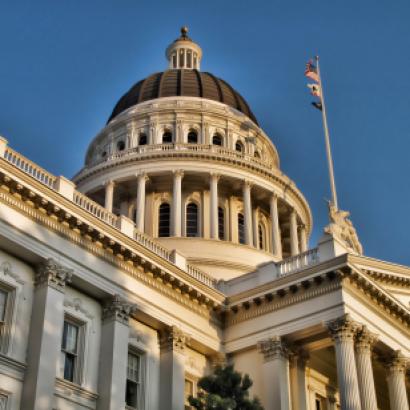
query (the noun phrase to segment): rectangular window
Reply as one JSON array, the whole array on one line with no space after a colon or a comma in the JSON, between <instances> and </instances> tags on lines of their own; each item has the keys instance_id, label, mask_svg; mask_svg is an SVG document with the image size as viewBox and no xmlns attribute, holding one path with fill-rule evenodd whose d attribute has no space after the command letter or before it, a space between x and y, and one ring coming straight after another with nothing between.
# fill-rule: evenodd
<instances>
[{"instance_id":1,"label":"rectangular window","mask_svg":"<svg viewBox=\"0 0 410 410\"><path fill-rule=\"evenodd\" d=\"M189 378L185 378L184 389L184 399L185 397L184 406L184 410L190 410L194 407L190 406L189 399L190 396L196 397L196 391L197 387L196 383L193 379Z\"/></svg>"},{"instance_id":2,"label":"rectangular window","mask_svg":"<svg viewBox=\"0 0 410 410\"><path fill-rule=\"evenodd\" d=\"M315 406L316 406L315 410L326 410L326 400L325 398L321 396L316 394L315 402Z\"/></svg>"},{"instance_id":3,"label":"rectangular window","mask_svg":"<svg viewBox=\"0 0 410 410\"><path fill-rule=\"evenodd\" d=\"M84 346L85 328L85 324L68 317L65 317L64 323L61 348L63 364L63 377L64 379L77 384L81 384L81 377Z\"/></svg>"},{"instance_id":4,"label":"rectangular window","mask_svg":"<svg viewBox=\"0 0 410 410\"><path fill-rule=\"evenodd\" d=\"M129 352L128 355L127 373L126 390L126 401L127 409L140 409L142 404L142 356L138 354L133 352Z\"/></svg>"},{"instance_id":5,"label":"rectangular window","mask_svg":"<svg viewBox=\"0 0 410 410\"><path fill-rule=\"evenodd\" d=\"M10 342L14 302L16 294L16 289L4 283L0 282L0 353L7 354L8 352Z\"/></svg>"},{"instance_id":6,"label":"rectangular window","mask_svg":"<svg viewBox=\"0 0 410 410\"><path fill-rule=\"evenodd\" d=\"M7 301L8 292L7 292L4 290L0 289L0 324L5 322L5 318Z\"/></svg>"}]
</instances>

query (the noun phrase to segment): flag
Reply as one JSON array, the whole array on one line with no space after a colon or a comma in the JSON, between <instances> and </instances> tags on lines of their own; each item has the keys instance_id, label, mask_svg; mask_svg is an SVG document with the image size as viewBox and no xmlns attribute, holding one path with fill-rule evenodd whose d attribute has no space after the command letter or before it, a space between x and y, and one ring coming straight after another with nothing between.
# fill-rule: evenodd
<instances>
[{"instance_id":1,"label":"flag","mask_svg":"<svg viewBox=\"0 0 410 410\"><path fill-rule=\"evenodd\" d=\"M311 104L316 108L321 111L322 111L322 103L320 102L312 102Z\"/></svg>"},{"instance_id":2,"label":"flag","mask_svg":"<svg viewBox=\"0 0 410 410\"><path fill-rule=\"evenodd\" d=\"M317 84L307 84L308 89L309 88L312 95L317 97L321 98L321 89L319 85Z\"/></svg>"},{"instance_id":3,"label":"flag","mask_svg":"<svg viewBox=\"0 0 410 410\"><path fill-rule=\"evenodd\" d=\"M311 60L306 64L305 75L306 77L318 83L319 83L319 78L316 67Z\"/></svg>"}]
</instances>

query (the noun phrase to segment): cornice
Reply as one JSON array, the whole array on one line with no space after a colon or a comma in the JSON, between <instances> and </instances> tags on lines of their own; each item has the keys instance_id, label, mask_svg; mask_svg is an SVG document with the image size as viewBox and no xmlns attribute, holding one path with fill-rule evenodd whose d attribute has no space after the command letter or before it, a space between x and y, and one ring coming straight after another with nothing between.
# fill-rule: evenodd
<instances>
[{"instance_id":1,"label":"cornice","mask_svg":"<svg viewBox=\"0 0 410 410\"><path fill-rule=\"evenodd\" d=\"M19 174L20 181L16 181L11 177L0 172L0 183L3 187L0 191L0 200L39 223L56 232L64 237L97 255L120 267L128 273L181 303L203 313L208 310L218 306L223 302L224 296L218 291L208 287L175 266L113 228L99 220L59 195L31 178L20 171L13 168L14 174ZM36 189L23 186L27 179L27 183ZM47 200L41 193L47 190ZM75 214L82 215L79 219ZM8 164L1 163L6 168Z\"/></svg>"}]
</instances>

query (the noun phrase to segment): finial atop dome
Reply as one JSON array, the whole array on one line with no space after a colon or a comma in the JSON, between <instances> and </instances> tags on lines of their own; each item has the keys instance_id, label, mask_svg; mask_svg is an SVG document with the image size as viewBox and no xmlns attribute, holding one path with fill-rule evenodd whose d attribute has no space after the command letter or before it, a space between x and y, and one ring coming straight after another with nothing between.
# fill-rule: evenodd
<instances>
[{"instance_id":1,"label":"finial atop dome","mask_svg":"<svg viewBox=\"0 0 410 410\"><path fill-rule=\"evenodd\" d=\"M195 43L192 40L188 35L188 31L189 31L187 26L183 26L180 30L181 34L166 50L166 56L169 62L169 69L200 69L200 63L202 56L202 51L200 47Z\"/></svg>"}]
</instances>

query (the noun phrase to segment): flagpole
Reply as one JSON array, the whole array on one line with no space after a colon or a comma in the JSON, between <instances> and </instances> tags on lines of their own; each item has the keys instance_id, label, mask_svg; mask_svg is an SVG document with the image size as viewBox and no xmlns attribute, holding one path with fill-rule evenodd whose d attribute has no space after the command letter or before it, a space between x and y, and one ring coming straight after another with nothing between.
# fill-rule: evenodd
<instances>
[{"instance_id":1,"label":"flagpole","mask_svg":"<svg viewBox=\"0 0 410 410\"><path fill-rule=\"evenodd\" d=\"M320 72L319 61L319 57L317 56L314 58L316 59L317 71L321 93L322 113L324 133L325 135L325 141L327 157L329 174L330 184L331 185L332 201L334 206L338 211L338 206L336 190L333 162L330 143L329 132L327 122L324 94L323 86Z\"/></svg>"}]
</instances>

